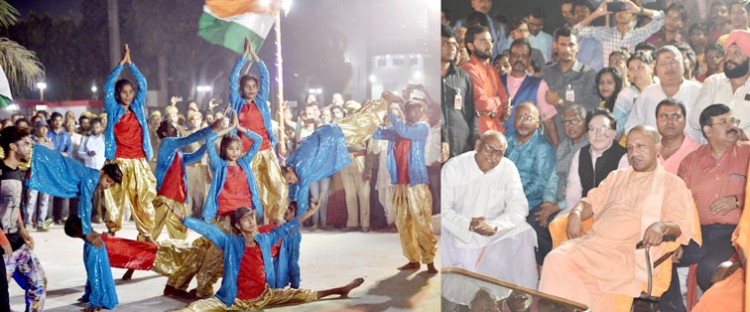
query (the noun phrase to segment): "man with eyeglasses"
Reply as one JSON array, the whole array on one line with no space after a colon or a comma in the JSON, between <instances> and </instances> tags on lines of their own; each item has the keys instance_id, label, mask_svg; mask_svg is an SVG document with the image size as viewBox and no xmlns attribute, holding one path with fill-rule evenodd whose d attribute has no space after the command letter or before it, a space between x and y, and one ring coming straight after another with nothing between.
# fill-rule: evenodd
<instances>
[{"instance_id":1,"label":"man with eyeglasses","mask_svg":"<svg viewBox=\"0 0 750 312\"><path fill-rule=\"evenodd\" d=\"M637 125L648 125L656 128L656 106L663 100L667 98L672 98L684 104L689 115L692 111L698 97L701 92L701 84L695 81L684 79L683 55L675 46L667 45L657 50L654 57L656 75L659 79L659 83L651 85L642 90L640 95L635 101L625 126L625 131L628 132ZM702 143L704 139L698 130L686 125L685 131L692 139Z\"/></svg>"},{"instance_id":2,"label":"man with eyeglasses","mask_svg":"<svg viewBox=\"0 0 750 312\"><path fill-rule=\"evenodd\" d=\"M662 149L659 158L660 162L667 172L677 174L681 162L687 155L698 148L700 144L685 134L684 129L686 122L686 109L683 104L673 99L665 99L659 103L656 109L657 128L661 137Z\"/></svg>"},{"instance_id":3,"label":"man with eyeglasses","mask_svg":"<svg viewBox=\"0 0 750 312\"><path fill-rule=\"evenodd\" d=\"M479 135L471 77L465 71L455 65L458 47L454 32L447 26L442 25L441 32L441 68L442 86L441 91L442 99L441 106L444 123L441 129L441 163L450 158L471 150L471 146Z\"/></svg>"},{"instance_id":4,"label":"man with eyeglasses","mask_svg":"<svg viewBox=\"0 0 750 312\"><path fill-rule=\"evenodd\" d=\"M586 117L586 127L590 144L583 147L573 156L567 181L566 196L566 207L574 207L583 198L585 198L590 190L596 188L612 171L629 167L627 155L627 150L615 141L616 121L612 113L605 109L597 108Z\"/></svg>"},{"instance_id":5,"label":"man with eyeglasses","mask_svg":"<svg viewBox=\"0 0 750 312\"><path fill-rule=\"evenodd\" d=\"M544 191L548 180L555 167L555 153L553 148L547 140L539 133L540 115L538 108L531 102L520 103L516 111L516 117L514 123L514 130L508 134L508 142L507 157L515 164L519 171L523 185L523 190L528 202L528 206L531 211L542 204Z\"/></svg>"},{"instance_id":6,"label":"man with eyeglasses","mask_svg":"<svg viewBox=\"0 0 750 312\"><path fill-rule=\"evenodd\" d=\"M736 252L732 244L732 235L740 219L744 206L748 167L750 160L750 142L739 141L739 131L737 126L741 120L733 118L733 113L726 104L713 104L704 109L700 116L700 124L708 143L687 155L681 164L678 173L692 193L698 213L703 239L701 246L692 241L687 246L683 246L681 256L675 256L681 266L686 266L694 263L698 263L697 274L698 284L704 292L712 286L711 276L719 264L728 259ZM679 281L673 275L672 284L662 300L662 311L685 311L679 289Z\"/></svg>"},{"instance_id":7,"label":"man with eyeglasses","mask_svg":"<svg viewBox=\"0 0 750 312\"><path fill-rule=\"evenodd\" d=\"M524 220L528 213L528 203L523 191L522 179L516 166L510 159L502 157L508 146L507 138L499 131L488 131L475 141L475 149L450 159L442 168L441 224L442 228L440 244L442 265L446 267L458 267L529 288L536 289L538 276L534 259L534 231ZM445 284L442 292L450 297L461 292ZM514 265L498 267L497 263L514 263Z\"/></svg>"},{"instance_id":8,"label":"man with eyeglasses","mask_svg":"<svg viewBox=\"0 0 750 312\"><path fill-rule=\"evenodd\" d=\"M561 141L556 148L556 165L554 170L551 174L544 191L542 204L538 207L531 210L526 221L533 227L537 234L537 262L543 265L543 259L552 248L552 240L548 225L559 213L567 208L565 200L568 178L573 156L584 146L589 144L585 121L587 113L586 109L580 105L572 105L564 110L562 114L562 125L566 139Z\"/></svg>"},{"instance_id":9,"label":"man with eyeglasses","mask_svg":"<svg viewBox=\"0 0 750 312\"><path fill-rule=\"evenodd\" d=\"M699 117L704 108L716 103L722 103L728 106L732 111L733 115L742 120L738 128L740 140L748 140L747 135L750 131L750 81L747 77L750 77L750 32L736 30L729 35L725 48L723 73L714 74L705 80L701 91L696 101L695 108L689 115L689 123L692 128L700 129Z\"/></svg>"}]
</instances>

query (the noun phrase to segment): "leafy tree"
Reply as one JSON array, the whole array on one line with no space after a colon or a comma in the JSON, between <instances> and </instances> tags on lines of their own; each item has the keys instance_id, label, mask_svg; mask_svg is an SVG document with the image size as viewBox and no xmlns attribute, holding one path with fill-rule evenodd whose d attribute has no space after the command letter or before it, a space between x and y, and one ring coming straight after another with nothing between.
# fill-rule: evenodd
<instances>
[{"instance_id":1,"label":"leafy tree","mask_svg":"<svg viewBox=\"0 0 750 312\"><path fill-rule=\"evenodd\" d=\"M33 89L34 83L44 78L45 73L42 65L37 58L35 53L27 49L20 44L7 38L0 38L0 65L4 70L8 79L12 89L20 91L22 88ZM0 27L7 29L15 24L18 16L18 11L5 1L0 0Z\"/></svg>"}]
</instances>

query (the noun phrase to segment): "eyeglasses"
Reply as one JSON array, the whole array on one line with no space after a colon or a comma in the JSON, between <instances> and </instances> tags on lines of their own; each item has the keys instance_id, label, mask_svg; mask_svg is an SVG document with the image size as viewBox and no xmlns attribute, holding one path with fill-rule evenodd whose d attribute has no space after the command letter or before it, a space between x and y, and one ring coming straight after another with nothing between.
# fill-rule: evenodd
<instances>
[{"instance_id":1,"label":"eyeglasses","mask_svg":"<svg viewBox=\"0 0 750 312\"><path fill-rule=\"evenodd\" d=\"M738 127L741 121L740 119L732 118L728 119L730 120L724 119L719 122L710 124L709 125L709 126L720 125L727 126L731 126Z\"/></svg>"},{"instance_id":2,"label":"eyeglasses","mask_svg":"<svg viewBox=\"0 0 750 312\"><path fill-rule=\"evenodd\" d=\"M530 122L535 120L537 119L533 116L529 115L525 115L523 116L517 116L516 119L518 119L521 123L526 122Z\"/></svg>"},{"instance_id":3,"label":"eyeglasses","mask_svg":"<svg viewBox=\"0 0 750 312\"><path fill-rule=\"evenodd\" d=\"M672 60L667 60L660 62L658 62L658 66L663 67L677 66L681 64L680 63L677 59L670 59Z\"/></svg>"},{"instance_id":4,"label":"eyeglasses","mask_svg":"<svg viewBox=\"0 0 750 312\"><path fill-rule=\"evenodd\" d=\"M657 117L662 121L666 121L668 120L675 121L679 121L683 119L685 117L680 113L673 113L671 114L661 114Z\"/></svg>"},{"instance_id":5,"label":"eyeglasses","mask_svg":"<svg viewBox=\"0 0 750 312\"><path fill-rule=\"evenodd\" d=\"M608 135L610 134L612 130L611 128L606 126L603 126L599 128L590 128L588 129L588 133L591 135L601 134L602 135Z\"/></svg>"},{"instance_id":6,"label":"eyeglasses","mask_svg":"<svg viewBox=\"0 0 750 312\"><path fill-rule=\"evenodd\" d=\"M504 151L499 149L495 149L495 148L486 143L480 138L480 143L481 141L483 146L482 151L485 153L495 157L502 158L504 155Z\"/></svg>"},{"instance_id":7,"label":"eyeglasses","mask_svg":"<svg viewBox=\"0 0 750 312\"><path fill-rule=\"evenodd\" d=\"M562 125L565 126L573 126L578 125L582 122L580 118L575 118L577 119L564 120L562 121Z\"/></svg>"}]
</instances>

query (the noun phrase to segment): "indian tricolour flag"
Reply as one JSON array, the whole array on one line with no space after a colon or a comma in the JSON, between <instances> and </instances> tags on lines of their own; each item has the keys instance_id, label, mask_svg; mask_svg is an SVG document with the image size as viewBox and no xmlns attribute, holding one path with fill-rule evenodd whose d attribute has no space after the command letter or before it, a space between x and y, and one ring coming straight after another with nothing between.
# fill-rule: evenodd
<instances>
[{"instance_id":1,"label":"indian tricolour flag","mask_svg":"<svg viewBox=\"0 0 750 312\"><path fill-rule=\"evenodd\" d=\"M9 82L4 71L0 65L0 109L8 106L12 103L13 99L11 94Z\"/></svg>"},{"instance_id":2,"label":"indian tricolour flag","mask_svg":"<svg viewBox=\"0 0 750 312\"><path fill-rule=\"evenodd\" d=\"M275 17L280 7L281 0L206 0L203 13L199 22L199 36L211 43L223 46L240 54L243 54L245 37L250 37L253 49L257 51L273 26Z\"/></svg>"}]
</instances>

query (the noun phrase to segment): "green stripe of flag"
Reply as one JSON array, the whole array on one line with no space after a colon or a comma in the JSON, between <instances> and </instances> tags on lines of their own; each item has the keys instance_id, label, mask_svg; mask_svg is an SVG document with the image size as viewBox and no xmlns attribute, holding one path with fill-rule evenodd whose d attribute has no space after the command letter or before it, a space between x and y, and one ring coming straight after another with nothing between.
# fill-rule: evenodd
<instances>
[{"instance_id":1,"label":"green stripe of flag","mask_svg":"<svg viewBox=\"0 0 750 312\"><path fill-rule=\"evenodd\" d=\"M12 104L12 99L11 99L5 96L1 95L0 96L0 108L4 108Z\"/></svg>"},{"instance_id":2,"label":"green stripe of flag","mask_svg":"<svg viewBox=\"0 0 750 312\"><path fill-rule=\"evenodd\" d=\"M246 37L250 37L251 43L254 50L258 51L264 40L264 39L249 29L237 23L231 22L217 18L205 12L201 16L199 22L199 36L213 44L223 46L239 54L244 53L244 41Z\"/></svg>"}]
</instances>

